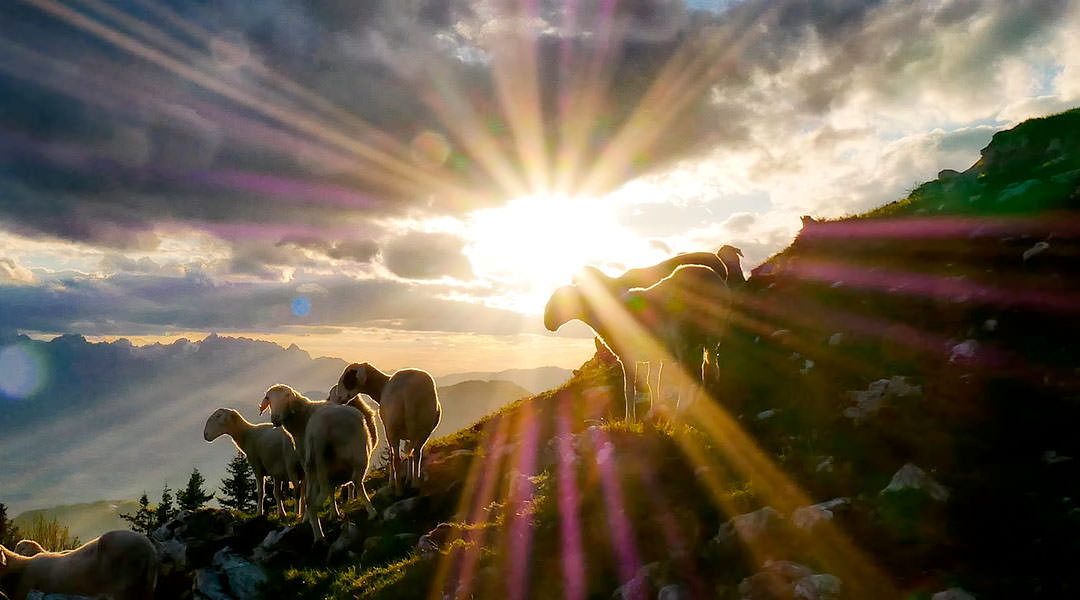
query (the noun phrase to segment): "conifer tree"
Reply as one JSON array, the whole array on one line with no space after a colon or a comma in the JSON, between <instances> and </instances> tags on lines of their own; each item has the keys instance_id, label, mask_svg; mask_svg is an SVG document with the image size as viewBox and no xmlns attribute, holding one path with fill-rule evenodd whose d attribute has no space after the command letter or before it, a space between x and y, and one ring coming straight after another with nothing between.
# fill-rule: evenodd
<instances>
[{"instance_id":1,"label":"conifer tree","mask_svg":"<svg viewBox=\"0 0 1080 600\"><path fill-rule=\"evenodd\" d=\"M0 502L0 544L8 548L12 548L22 537L20 530L15 524L13 520L8 517L7 512L7 506Z\"/></svg>"},{"instance_id":2,"label":"conifer tree","mask_svg":"<svg viewBox=\"0 0 1080 600\"><path fill-rule=\"evenodd\" d=\"M169 487L166 481L162 490L161 499L154 512L154 527L155 529L164 525L174 518L178 512L174 505L172 491Z\"/></svg>"},{"instance_id":3,"label":"conifer tree","mask_svg":"<svg viewBox=\"0 0 1080 600\"><path fill-rule=\"evenodd\" d=\"M227 467L228 475L222 482L220 489L222 495L219 499L219 503L225 508L245 512L250 512L255 509L258 498L255 476L250 464L242 453L238 452L234 458L230 461Z\"/></svg>"},{"instance_id":4,"label":"conifer tree","mask_svg":"<svg viewBox=\"0 0 1080 600\"><path fill-rule=\"evenodd\" d=\"M153 509L151 509L147 494L144 491L139 500L139 507L135 513L127 514L121 514L120 518L130 523L131 530L149 535L154 529L155 518Z\"/></svg>"},{"instance_id":5,"label":"conifer tree","mask_svg":"<svg viewBox=\"0 0 1080 600\"><path fill-rule=\"evenodd\" d=\"M214 499L214 494L207 492L204 487L206 481L197 468L194 468L184 489L179 491L176 497L180 510L195 510L206 505L209 501Z\"/></svg>"}]
</instances>

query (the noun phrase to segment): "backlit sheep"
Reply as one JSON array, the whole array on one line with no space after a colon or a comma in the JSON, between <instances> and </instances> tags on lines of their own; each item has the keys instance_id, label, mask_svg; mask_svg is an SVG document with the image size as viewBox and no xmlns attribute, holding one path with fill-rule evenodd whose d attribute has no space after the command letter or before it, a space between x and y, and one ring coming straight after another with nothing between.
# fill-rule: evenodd
<instances>
[{"instance_id":1,"label":"backlit sheep","mask_svg":"<svg viewBox=\"0 0 1080 600\"><path fill-rule=\"evenodd\" d=\"M28 539L23 539L17 542L13 550L17 554L29 557L42 553L47 552L47 550L34 540Z\"/></svg>"},{"instance_id":2,"label":"backlit sheep","mask_svg":"<svg viewBox=\"0 0 1080 600\"><path fill-rule=\"evenodd\" d=\"M208 443L225 434L231 437L235 445L246 457L253 470L258 490L258 514L264 514L265 478L271 477L275 501L282 516L286 515L282 499L290 481L296 486L299 493L303 476L303 467L292 437L283 430L266 423L254 424L249 422L236 410L228 408L219 408L210 415L204 427L204 438ZM297 511L302 515L301 503L298 496Z\"/></svg>"},{"instance_id":3,"label":"backlit sheep","mask_svg":"<svg viewBox=\"0 0 1080 600\"><path fill-rule=\"evenodd\" d=\"M337 385L339 396L365 393L381 405L379 410L391 451L390 471L396 495L401 493L400 473L398 472L399 460L407 465L406 475L413 485L419 485L423 448L441 419L441 409L434 380L426 371L415 369L402 369L389 376L368 363L353 363L344 370ZM404 450L399 450L399 444L403 439L406 443Z\"/></svg>"},{"instance_id":4,"label":"backlit sheep","mask_svg":"<svg viewBox=\"0 0 1080 600\"><path fill-rule=\"evenodd\" d=\"M356 408L323 402L313 402L286 385L278 384L267 391L260 406L260 414L269 407L273 426L286 428L297 441L304 467L306 486L307 517L317 540L325 539L318 515L318 509L333 493L335 487L351 481L356 487L371 519L377 515L363 484L368 471L372 452L378 441L375 412L362 403Z\"/></svg>"},{"instance_id":5,"label":"backlit sheep","mask_svg":"<svg viewBox=\"0 0 1080 600\"><path fill-rule=\"evenodd\" d=\"M741 249L728 245L723 245L717 252L717 256L725 265L727 272L726 280L730 288L735 289L747 283L742 269L740 259L743 255Z\"/></svg>"},{"instance_id":6,"label":"backlit sheep","mask_svg":"<svg viewBox=\"0 0 1080 600\"><path fill-rule=\"evenodd\" d=\"M154 595L158 569L156 548L146 536L131 531L118 530L108 532L76 549L65 553L42 552L32 556L23 556L0 546L0 588L10 596L11 600L24 600L32 589L52 593L91 596L102 596L115 600L151 600Z\"/></svg>"},{"instance_id":7,"label":"backlit sheep","mask_svg":"<svg viewBox=\"0 0 1080 600\"><path fill-rule=\"evenodd\" d=\"M680 368L677 373L680 392L679 412L684 412L693 401L694 382L684 372L699 373L704 354L714 347L726 326L730 309L730 292L724 279L713 269L697 265L684 265L678 267L668 276L648 288L631 290L612 296L603 285L592 286L586 283L563 286L553 293L545 309L545 327L553 332L570 320L577 319L589 325L619 359L623 372L626 419L636 421L634 368L638 360L661 366L666 359L675 361ZM653 388L654 404L661 391L658 384Z\"/></svg>"}]
</instances>

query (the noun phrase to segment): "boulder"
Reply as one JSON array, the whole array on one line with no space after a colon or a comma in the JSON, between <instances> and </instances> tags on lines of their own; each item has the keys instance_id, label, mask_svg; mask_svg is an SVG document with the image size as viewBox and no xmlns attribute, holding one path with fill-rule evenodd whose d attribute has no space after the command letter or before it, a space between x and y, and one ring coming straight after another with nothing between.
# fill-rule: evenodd
<instances>
[{"instance_id":1,"label":"boulder","mask_svg":"<svg viewBox=\"0 0 1080 600\"><path fill-rule=\"evenodd\" d=\"M660 563L654 562L642 566L633 577L615 590L612 596L613 600L644 600L653 596L657 589L657 583L661 569Z\"/></svg>"},{"instance_id":2,"label":"boulder","mask_svg":"<svg viewBox=\"0 0 1080 600\"><path fill-rule=\"evenodd\" d=\"M961 588L954 587L934 594L931 596L931 600L976 600L975 596L974 596Z\"/></svg>"},{"instance_id":3,"label":"boulder","mask_svg":"<svg viewBox=\"0 0 1080 600\"><path fill-rule=\"evenodd\" d=\"M867 420L883 408L890 405L897 399L918 399L922 393L921 386L911 385L904 376L894 376L887 379L880 379L871 383L866 390L853 390L847 392L849 399L854 402L854 406L846 408L843 414L857 423Z\"/></svg>"},{"instance_id":4,"label":"boulder","mask_svg":"<svg viewBox=\"0 0 1080 600\"><path fill-rule=\"evenodd\" d=\"M349 522L342 530L340 535L331 545L328 551L327 558L327 563L335 563L347 561L354 561L358 560L362 551L365 538L362 530L356 523Z\"/></svg>"},{"instance_id":5,"label":"boulder","mask_svg":"<svg viewBox=\"0 0 1080 600\"><path fill-rule=\"evenodd\" d=\"M423 508L426 502L425 498L421 496L414 496L396 502L385 509L382 514L383 521L394 521L408 518L411 514L415 513Z\"/></svg>"},{"instance_id":6,"label":"boulder","mask_svg":"<svg viewBox=\"0 0 1080 600\"><path fill-rule=\"evenodd\" d=\"M808 506L800 507L792 511L791 522L796 528L805 532L809 532L821 522L833 520L836 514L850 508L851 500L845 497L841 497L824 502Z\"/></svg>"},{"instance_id":7,"label":"boulder","mask_svg":"<svg viewBox=\"0 0 1080 600\"><path fill-rule=\"evenodd\" d=\"M772 537L782 533L784 529L784 521L780 513L773 508L767 506L755 511L736 516L721 526L715 540L722 544L729 544L740 540L745 543L752 544L762 539Z\"/></svg>"},{"instance_id":8,"label":"boulder","mask_svg":"<svg viewBox=\"0 0 1080 600\"><path fill-rule=\"evenodd\" d=\"M215 600L255 600L262 597L261 588L267 583L267 576L261 567L248 561L227 546L214 555L210 567L200 569L196 572L193 592L196 599Z\"/></svg>"},{"instance_id":9,"label":"boulder","mask_svg":"<svg viewBox=\"0 0 1080 600\"><path fill-rule=\"evenodd\" d=\"M679 584L668 584L661 588L657 596L657 600L691 600L692 597L689 590L686 586Z\"/></svg>"},{"instance_id":10,"label":"boulder","mask_svg":"<svg viewBox=\"0 0 1080 600\"><path fill-rule=\"evenodd\" d=\"M363 549L360 559L361 564L367 566L384 563L404 556L417 547L419 536L412 533L403 533L399 534L368 537L363 544Z\"/></svg>"},{"instance_id":11,"label":"boulder","mask_svg":"<svg viewBox=\"0 0 1080 600\"><path fill-rule=\"evenodd\" d=\"M935 481L922 469L911 463L907 463L896 472L888 485L880 491L881 495L909 490L925 492L932 499L941 502L947 501L949 492L947 488Z\"/></svg>"},{"instance_id":12,"label":"boulder","mask_svg":"<svg viewBox=\"0 0 1080 600\"><path fill-rule=\"evenodd\" d=\"M830 574L814 574L810 568L795 562L770 560L765 563L761 571L743 580L740 584L738 590L740 600L836 600L840 597L842 584L840 579Z\"/></svg>"},{"instance_id":13,"label":"boulder","mask_svg":"<svg viewBox=\"0 0 1080 600\"><path fill-rule=\"evenodd\" d=\"M271 531L253 551L253 559L260 563L287 562L292 562L309 554L314 540L311 528L307 523L301 523L275 531Z\"/></svg>"}]
</instances>

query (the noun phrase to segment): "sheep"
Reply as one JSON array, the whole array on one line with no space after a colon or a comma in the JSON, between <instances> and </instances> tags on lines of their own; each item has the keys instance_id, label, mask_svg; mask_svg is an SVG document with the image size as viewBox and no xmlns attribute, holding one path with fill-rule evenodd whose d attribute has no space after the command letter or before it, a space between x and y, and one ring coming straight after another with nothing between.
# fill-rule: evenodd
<instances>
[{"instance_id":1,"label":"sheep","mask_svg":"<svg viewBox=\"0 0 1080 600\"><path fill-rule=\"evenodd\" d=\"M430 374L420 369L402 369L389 376L367 362L350 364L343 372L337 384L339 396L365 393L380 405L380 413L391 452L390 473L396 495L401 495L401 485L398 464L399 460L407 464L407 476L414 486L419 485L421 470L423 448L441 419L441 406L437 396L436 385ZM402 440L406 440L405 451L399 451L399 445Z\"/></svg>"},{"instance_id":2,"label":"sheep","mask_svg":"<svg viewBox=\"0 0 1080 600\"><path fill-rule=\"evenodd\" d=\"M717 252L717 256L725 264L727 275L726 280L730 288L738 288L746 285L746 279L741 267L740 259L743 255L741 249L728 245L723 245Z\"/></svg>"},{"instance_id":3,"label":"sheep","mask_svg":"<svg viewBox=\"0 0 1080 600\"><path fill-rule=\"evenodd\" d=\"M14 600L24 600L32 589L46 593L73 594L88 596L104 596L114 600L149 600L154 597L158 568L157 552L151 541L144 535L124 530L108 532L76 549L65 553L41 552L33 556L23 556L0 545L0 587Z\"/></svg>"},{"instance_id":4,"label":"sheep","mask_svg":"<svg viewBox=\"0 0 1080 600\"><path fill-rule=\"evenodd\" d=\"M726 281L729 276L728 265L719 254L726 248L737 250L730 246L724 246L718 253L700 252L682 253L651 266L631 269L616 278L608 277L595 267L590 265L583 267L580 272L573 277L572 283L580 284L584 281L599 281L614 293L621 293L633 288L648 288L668 276L678 267L684 265L700 265L710 268Z\"/></svg>"},{"instance_id":5,"label":"sheep","mask_svg":"<svg viewBox=\"0 0 1080 600\"><path fill-rule=\"evenodd\" d=\"M47 550L34 540L28 539L21 539L14 547L12 551L23 556L31 557L41 553L47 552ZM69 551L63 551L61 553L71 552Z\"/></svg>"},{"instance_id":6,"label":"sheep","mask_svg":"<svg viewBox=\"0 0 1080 600\"><path fill-rule=\"evenodd\" d=\"M730 309L731 297L726 281L714 269L698 265L680 265L669 275L645 289L633 289L617 294L610 294L608 285L573 284L561 287L553 293L545 308L545 327L553 332L570 320L577 319L590 326L619 360L623 373L626 420L636 421L635 398L635 377L631 371L639 361L657 364L661 369L665 358L674 359L680 366L699 365L721 336ZM680 398L679 411L684 412L693 402L693 386L686 377L679 375ZM653 388L654 403L661 391L659 384Z\"/></svg>"},{"instance_id":7,"label":"sheep","mask_svg":"<svg viewBox=\"0 0 1080 600\"><path fill-rule=\"evenodd\" d=\"M265 494L265 477L269 476L272 480L274 496L282 518L287 516L282 501L289 482L295 484L299 493L302 486L303 468L293 438L286 432L267 423L256 424L250 423L236 410L228 408L218 408L208 418L204 427L204 439L210 443L225 433L231 437L235 445L246 457L254 473L258 491L258 515L265 514L264 504ZM302 507L298 494L297 507L298 515L302 516Z\"/></svg>"},{"instance_id":8,"label":"sheep","mask_svg":"<svg viewBox=\"0 0 1080 600\"><path fill-rule=\"evenodd\" d=\"M307 518L317 541L326 540L318 516L318 509L328 497L332 497L335 486L351 481L356 487L370 518L377 516L364 485L373 449L378 443L375 412L361 402L356 408L323 402L313 402L285 384L277 384L268 389L260 405L260 414L269 407L271 414L271 422L276 427L284 427L295 438L303 462L306 481Z\"/></svg>"}]
</instances>

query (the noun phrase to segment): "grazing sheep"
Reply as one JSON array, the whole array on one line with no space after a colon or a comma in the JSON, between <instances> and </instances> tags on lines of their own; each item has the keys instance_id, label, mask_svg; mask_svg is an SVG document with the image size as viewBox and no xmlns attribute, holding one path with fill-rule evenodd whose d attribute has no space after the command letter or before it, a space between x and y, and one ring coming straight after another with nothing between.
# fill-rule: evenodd
<instances>
[{"instance_id":1,"label":"grazing sheep","mask_svg":"<svg viewBox=\"0 0 1080 600\"><path fill-rule=\"evenodd\" d=\"M408 464L407 475L413 485L419 485L423 448L441 419L441 409L434 380L426 371L415 369L402 369L389 376L368 363L353 363L344 370L337 385L339 395L367 394L380 405L380 413L391 452L390 471L395 493L401 494L400 475L398 471L399 460ZM399 445L402 440L406 441L405 450L399 451Z\"/></svg>"},{"instance_id":2,"label":"grazing sheep","mask_svg":"<svg viewBox=\"0 0 1080 600\"><path fill-rule=\"evenodd\" d=\"M33 556L23 556L0 545L0 588L10 595L11 600L24 600L31 590L52 593L92 596L104 596L113 600L149 600L153 598L156 585L158 565L156 548L146 536L131 531L117 530L108 532L76 549L65 553L41 552Z\"/></svg>"},{"instance_id":3,"label":"grazing sheep","mask_svg":"<svg viewBox=\"0 0 1080 600\"><path fill-rule=\"evenodd\" d=\"M246 457L253 470L258 490L258 515L264 515L265 477L269 476L272 480L274 496L281 515L286 515L282 500L289 482L295 484L299 493L303 478L303 467L293 439L287 432L265 423L257 424L250 423L234 409L219 408L210 415L204 427L204 439L210 443L225 433L231 437L235 445ZM298 496L297 513L302 516L301 503Z\"/></svg>"},{"instance_id":4,"label":"grazing sheep","mask_svg":"<svg viewBox=\"0 0 1080 600\"><path fill-rule=\"evenodd\" d=\"M304 467L306 486L307 518L312 527L316 540L325 539L317 511L328 497L332 497L335 487L351 481L356 487L370 518L377 515L363 484L368 471L372 452L378 442L375 412L361 402L356 408L323 402L313 402L286 385L280 384L271 387L266 393L260 407L260 414L269 407L274 427L284 427L297 441Z\"/></svg>"},{"instance_id":5,"label":"grazing sheep","mask_svg":"<svg viewBox=\"0 0 1080 600\"><path fill-rule=\"evenodd\" d=\"M692 365L696 371L706 353L714 348L726 325L730 308L730 292L724 279L713 269L697 265L681 265L668 276L648 288L629 290L617 295L607 295L607 286L592 287L586 283L564 286L554 291L545 308L545 327L553 332L570 320L577 319L590 326L618 358L623 370L626 417L628 421L636 421L635 398L635 378L631 371L639 360L662 367L665 357L673 358L683 369ZM684 412L692 402L694 385L685 377L679 376L680 412ZM654 402L659 398L660 384L653 388Z\"/></svg>"},{"instance_id":6,"label":"grazing sheep","mask_svg":"<svg viewBox=\"0 0 1080 600\"><path fill-rule=\"evenodd\" d=\"M34 540L28 539L23 539L17 542L13 550L17 554L28 557L31 557L41 553L47 552L47 550Z\"/></svg>"}]
</instances>

